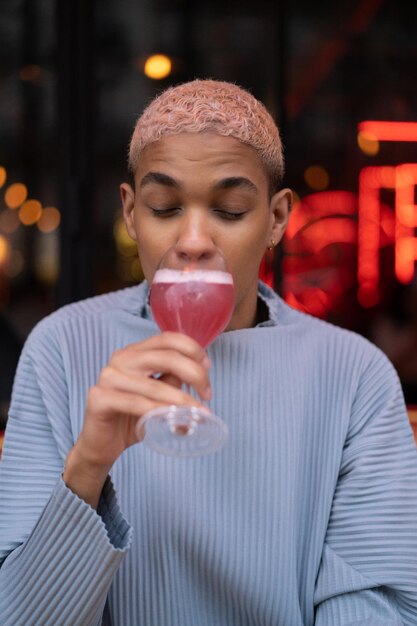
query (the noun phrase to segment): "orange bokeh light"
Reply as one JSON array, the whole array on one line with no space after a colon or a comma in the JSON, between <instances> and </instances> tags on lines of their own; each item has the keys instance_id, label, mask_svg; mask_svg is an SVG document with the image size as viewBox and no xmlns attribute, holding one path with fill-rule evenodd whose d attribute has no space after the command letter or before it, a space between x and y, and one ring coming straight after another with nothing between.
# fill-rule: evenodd
<instances>
[{"instance_id":1,"label":"orange bokeh light","mask_svg":"<svg viewBox=\"0 0 417 626\"><path fill-rule=\"evenodd\" d=\"M7 173L5 168L1 166L0 167L0 188L5 184L7 177Z\"/></svg>"},{"instance_id":2,"label":"orange bokeh light","mask_svg":"<svg viewBox=\"0 0 417 626\"><path fill-rule=\"evenodd\" d=\"M37 222L37 226L40 231L46 234L55 231L59 227L61 219L61 215L58 209L52 206L43 209L40 217Z\"/></svg>"},{"instance_id":3,"label":"orange bokeh light","mask_svg":"<svg viewBox=\"0 0 417 626\"><path fill-rule=\"evenodd\" d=\"M172 66L172 62L170 58L165 55L161 54L156 54L147 58L144 67L144 71L145 75L152 79L159 80L167 77L171 72Z\"/></svg>"},{"instance_id":4,"label":"orange bokeh light","mask_svg":"<svg viewBox=\"0 0 417 626\"><path fill-rule=\"evenodd\" d=\"M3 265L7 259L9 252L9 244L7 240L4 236L0 235L0 265Z\"/></svg>"},{"instance_id":5,"label":"orange bokeh light","mask_svg":"<svg viewBox=\"0 0 417 626\"><path fill-rule=\"evenodd\" d=\"M328 187L330 179L329 175L326 169L319 165L314 165L307 167L304 173L304 178L308 186L312 189L319 191L326 189Z\"/></svg>"},{"instance_id":6,"label":"orange bokeh light","mask_svg":"<svg viewBox=\"0 0 417 626\"><path fill-rule=\"evenodd\" d=\"M22 224L29 226L34 224L38 221L41 216L42 212L42 206L39 200L31 199L24 202L19 211L19 218Z\"/></svg>"},{"instance_id":7,"label":"orange bokeh light","mask_svg":"<svg viewBox=\"0 0 417 626\"><path fill-rule=\"evenodd\" d=\"M8 207L12 209L15 209L24 203L27 197L28 193L27 187L22 183L14 183L8 187L5 193L5 202Z\"/></svg>"},{"instance_id":8,"label":"orange bokeh light","mask_svg":"<svg viewBox=\"0 0 417 626\"><path fill-rule=\"evenodd\" d=\"M375 156L379 151L380 147L379 142L376 136L366 131L359 131L357 138L357 142L360 149L366 154L371 156Z\"/></svg>"}]
</instances>

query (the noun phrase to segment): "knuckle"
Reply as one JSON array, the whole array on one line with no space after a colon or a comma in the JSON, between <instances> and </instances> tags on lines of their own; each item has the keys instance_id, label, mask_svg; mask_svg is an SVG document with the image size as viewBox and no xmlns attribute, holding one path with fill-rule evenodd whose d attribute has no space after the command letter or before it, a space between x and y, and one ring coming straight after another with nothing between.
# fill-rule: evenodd
<instances>
[{"instance_id":1,"label":"knuckle","mask_svg":"<svg viewBox=\"0 0 417 626\"><path fill-rule=\"evenodd\" d=\"M111 356L109 365L110 364L113 363L117 363L117 362L120 358L122 350L115 350Z\"/></svg>"},{"instance_id":2,"label":"knuckle","mask_svg":"<svg viewBox=\"0 0 417 626\"><path fill-rule=\"evenodd\" d=\"M88 404L91 406L95 406L99 404L100 404L101 396L101 392L98 386L96 385L92 387L91 387L88 392Z\"/></svg>"},{"instance_id":3,"label":"knuckle","mask_svg":"<svg viewBox=\"0 0 417 626\"><path fill-rule=\"evenodd\" d=\"M110 364L114 364L120 361L123 357L123 355L125 351L125 349L118 349L114 351L111 357L109 365Z\"/></svg>"},{"instance_id":4,"label":"knuckle","mask_svg":"<svg viewBox=\"0 0 417 626\"><path fill-rule=\"evenodd\" d=\"M99 383L106 387L110 386L114 378L114 368L109 365L107 365L102 369L100 374Z\"/></svg>"}]
</instances>

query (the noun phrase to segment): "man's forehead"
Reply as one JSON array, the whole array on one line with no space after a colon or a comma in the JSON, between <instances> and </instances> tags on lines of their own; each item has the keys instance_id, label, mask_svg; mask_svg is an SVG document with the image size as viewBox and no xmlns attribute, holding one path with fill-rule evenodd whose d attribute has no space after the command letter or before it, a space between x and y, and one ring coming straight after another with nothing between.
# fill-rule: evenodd
<instances>
[{"instance_id":1,"label":"man's forehead","mask_svg":"<svg viewBox=\"0 0 417 626\"><path fill-rule=\"evenodd\" d=\"M150 172L157 172L170 176L174 179L185 177L192 172L211 173L213 178L246 178L250 181L257 177L266 175L262 162L257 152L250 146L232 137L226 137L212 133L184 133L177 135L167 136L147 146L140 155L135 179L139 181ZM153 182L164 182L153 179Z\"/></svg>"},{"instance_id":2,"label":"man's forehead","mask_svg":"<svg viewBox=\"0 0 417 626\"><path fill-rule=\"evenodd\" d=\"M258 193L258 189L255 183L251 179L244 176L226 176L212 181L211 185L212 191L219 191L233 189L238 189L248 191L254 193ZM162 172L154 171L149 171L141 178L139 184L140 188L143 188L149 185L159 185L179 190L183 189L183 184L181 179L177 179Z\"/></svg>"}]
</instances>

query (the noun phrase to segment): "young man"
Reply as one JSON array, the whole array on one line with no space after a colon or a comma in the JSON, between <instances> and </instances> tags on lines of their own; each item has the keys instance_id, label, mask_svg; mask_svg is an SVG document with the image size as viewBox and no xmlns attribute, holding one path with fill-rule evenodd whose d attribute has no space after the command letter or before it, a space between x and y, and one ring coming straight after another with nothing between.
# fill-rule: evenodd
<instances>
[{"instance_id":1,"label":"young man","mask_svg":"<svg viewBox=\"0 0 417 626\"><path fill-rule=\"evenodd\" d=\"M146 280L142 285L68 306L41 322L28 339L17 372L0 481L1 523L0 615L5 626L79 624L215 626L331 626L415 624L417 620L417 456L398 378L383 354L359 336L294 311L257 279L264 250L280 242L291 205L291 190L281 188L283 164L280 136L269 114L249 93L231 84L214 81L194 81L168 90L152 102L138 121L131 142L129 163L133 181L120 187L127 230L136 241ZM181 334L159 333L148 306L148 290L160 258L173 245L177 255L197 263L218 248L224 253L235 281L235 309L229 326L209 349L209 357L193 340ZM229 440L217 453L194 459L164 458L136 442L135 425L147 410L164 405L199 403L180 388L184 381L229 425Z\"/></svg>"}]
</instances>

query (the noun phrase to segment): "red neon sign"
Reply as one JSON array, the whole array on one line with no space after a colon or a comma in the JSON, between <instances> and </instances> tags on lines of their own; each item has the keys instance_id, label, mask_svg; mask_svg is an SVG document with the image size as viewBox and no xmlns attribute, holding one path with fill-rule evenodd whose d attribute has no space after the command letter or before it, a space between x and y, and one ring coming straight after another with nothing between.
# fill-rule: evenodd
<instances>
[{"instance_id":1,"label":"red neon sign","mask_svg":"<svg viewBox=\"0 0 417 626\"><path fill-rule=\"evenodd\" d=\"M415 235L415 229L417 226L417 207L415 203L415 188L417 185L417 164L406 164L400 165L396 168L396 208L395 253L395 270L398 280L403 283L407 283L411 282L414 276L415 268L415 263L417 259L417 239Z\"/></svg>"},{"instance_id":2,"label":"red neon sign","mask_svg":"<svg viewBox=\"0 0 417 626\"><path fill-rule=\"evenodd\" d=\"M417 225L417 207L414 200L417 183L417 164L403 164L395 167L391 166L367 167L362 169L359 180L358 225L358 300L365 307L373 306L379 299L379 260L381 213L380 190L385 189L393 189L395 193L395 274L398 281L404 284L410 283L414 276L417 257L417 239L415 235L415 229Z\"/></svg>"},{"instance_id":3,"label":"red neon sign","mask_svg":"<svg viewBox=\"0 0 417 626\"><path fill-rule=\"evenodd\" d=\"M283 283L284 297L291 305L316 315L325 316L336 304L352 285L346 267L346 258L352 258L347 246L356 250L357 272L357 297L360 304L365 307L374 306L379 300L382 286L380 264L381 248L393 247L395 276L398 281L405 284L410 283L415 274L417 258L417 207L414 190L417 186L417 163L407 163L396 166L376 166L363 168L359 175L359 191L358 198L352 193L331 191L312 194L302 199L294 208L284 242ZM417 142L417 122L366 121L359 124L359 131L378 141ZM338 266L332 264L330 251L334 245L344 249L346 257ZM394 205L390 208L381 199L381 192L388 189L395 195Z\"/></svg>"},{"instance_id":4,"label":"red neon sign","mask_svg":"<svg viewBox=\"0 0 417 626\"><path fill-rule=\"evenodd\" d=\"M284 241L283 278L283 292L285 300L294 307L320 317L325 317L333 307L342 306L346 292L355 287L355 271L352 265L356 255L357 228L356 224L357 200L355 194L345 191L326 191L308 195L294 205ZM348 254L350 262L344 263Z\"/></svg>"},{"instance_id":5,"label":"red neon sign","mask_svg":"<svg viewBox=\"0 0 417 626\"><path fill-rule=\"evenodd\" d=\"M366 167L361 170L359 180L358 221L358 299L361 304L366 307L376 304L379 299L379 266L380 232L381 213L380 192L382 188L395 188L395 167Z\"/></svg>"},{"instance_id":6,"label":"red neon sign","mask_svg":"<svg viewBox=\"0 0 417 626\"><path fill-rule=\"evenodd\" d=\"M363 121L358 126L358 130L377 140L382 141L409 142L417 142L417 122L398 122L376 121Z\"/></svg>"}]
</instances>

